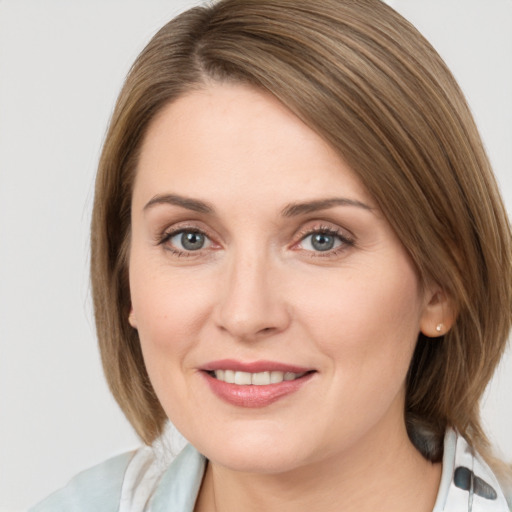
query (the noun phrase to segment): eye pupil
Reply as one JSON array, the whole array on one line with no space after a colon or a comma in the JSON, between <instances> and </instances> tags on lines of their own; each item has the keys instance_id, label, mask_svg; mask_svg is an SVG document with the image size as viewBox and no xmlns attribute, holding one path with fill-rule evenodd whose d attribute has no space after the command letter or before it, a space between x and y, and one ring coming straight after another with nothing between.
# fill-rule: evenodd
<instances>
[{"instance_id":1,"label":"eye pupil","mask_svg":"<svg viewBox=\"0 0 512 512\"><path fill-rule=\"evenodd\" d=\"M311 243L315 250L322 251L326 251L332 249L334 245L335 241L333 236L327 234L317 233L312 236Z\"/></svg>"},{"instance_id":2,"label":"eye pupil","mask_svg":"<svg viewBox=\"0 0 512 512\"><path fill-rule=\"evenodd\" d=\"M184 232L181 237L181 243L184 249L194 251L192 250L197 250L201 249L204 245L205 241L205 236L200 233L192 232Z\"/></svg>"}]
</instances>

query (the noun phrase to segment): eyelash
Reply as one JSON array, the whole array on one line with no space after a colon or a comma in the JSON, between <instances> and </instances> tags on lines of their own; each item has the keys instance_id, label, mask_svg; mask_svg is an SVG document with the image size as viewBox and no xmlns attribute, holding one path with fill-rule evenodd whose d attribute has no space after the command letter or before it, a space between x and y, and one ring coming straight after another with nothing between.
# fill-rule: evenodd
<instances>
[{"instance_id":1,"label":"eyelash","mask_svg":"<svg viewBox=\"0 0 512 512\"><path fill-rule=\"evenodd\" d=\"M164 248L169 251L176 256L181 257L190 257L197 256L202 250L192 251L180 250L167 243L175 236L185 233L188 233L201 235L205 237L206 239L211 240L211 238L202 230L195 227L180 226L180 227L170 231L164 231L157 239L157 245L163 245L167 244Z\"/></svg>"},{"instance_id":2,"label":"eyelash","mask_svg":"<svg viewBox=\"0 0 512 512\"><path fill-rule=\"evenodd\" d=\"M316 235L325 235L337 238L341 243L338 247L324 251L306 251L311 253L311 257L321 257L323 258L336 256L348 248L355 246L355 240L345 234L340 230L327 226L319 226L314 228L304 230L303 232L299 232L299 241L294 244L294 246L302 244L309 236ZM202 230L195 227L188 227L180 227L170 231L164 231L157 239L157 245L165 245L175 236L185 233L198 234L203 236L211 242L211 238ZM201 253L201 249L194 251L186 251L178 249L168 244L165 248L173 254L179 257L191 257L196 256Z\"/></svg>"},{"instance_id":3,"label":"eyelash","mask_svg":"<svg viewBox=\"0 0 512 512\"><path fill-rule=\"evenodd\" d=\"M311 257L323 257L321 258L335 257L348 248L355 246L355 239L346 235L342 230L326 226L322 226L315 227L311 229L307 229L303 232L299 233L300 238L298 243L294 245L302 244L309 236L316 235L325 235L337 238L342 243L337 247L324 252L320 251L307 251L311 253Z\"/></svg>"}]
</instances>

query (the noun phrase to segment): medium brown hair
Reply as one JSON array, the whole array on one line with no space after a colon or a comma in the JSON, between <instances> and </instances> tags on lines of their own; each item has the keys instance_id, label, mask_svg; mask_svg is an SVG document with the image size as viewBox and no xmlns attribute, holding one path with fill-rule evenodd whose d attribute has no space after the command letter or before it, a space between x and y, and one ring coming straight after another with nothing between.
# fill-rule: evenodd
<instances>
[{"instance_id":1,"label":"medium brown hair","mask_svg":"<svg viewBox=\"0 0 512 512\"><path fill-rule=\"evenodd\" d=\"M511 241L508 220L486 154L462 92L439 55L411 24L379 0L222 0L210 6L194 8L176 17L158 32L136 60L121 91L105 141L97 176L92 224L92 284L97 330L105 373L113 395L141 438L150 444L162 431L166 418L146 372L137 332L129 326L130 296L127 265L130 241L130 205L139 152L150 122L163 107L185 93L214 81L241 82L268 91L334 147L367 187L415 263L422 283L436 282L453 301L458 314L454 325L445 336L431 340L420 334L408 375L405 411L411 437L426 457L439 461L442 436L447 425L457 428L476 448L486 451L487 441L479 420L479 400L504 350L511 323ZM436 443L423 445L420 430L429 431Z\"/></svg>"}]
</instances>

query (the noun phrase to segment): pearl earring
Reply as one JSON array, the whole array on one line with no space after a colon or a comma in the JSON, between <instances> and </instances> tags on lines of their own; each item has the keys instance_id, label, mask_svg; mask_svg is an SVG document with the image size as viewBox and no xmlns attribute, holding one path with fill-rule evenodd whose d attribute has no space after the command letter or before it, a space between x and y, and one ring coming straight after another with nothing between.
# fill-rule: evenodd
<instances>
[{"instance_id":1,"label":"pearl earring","mask_svg":"<svg viewBox=\"0 0 512 512\"><path fill-rule=\"evenodd\" d=\"M441 333L443 331L444 325L441 323L439 323L436 327L436 329L437 333Z\"/></svg>"}]
</instances>

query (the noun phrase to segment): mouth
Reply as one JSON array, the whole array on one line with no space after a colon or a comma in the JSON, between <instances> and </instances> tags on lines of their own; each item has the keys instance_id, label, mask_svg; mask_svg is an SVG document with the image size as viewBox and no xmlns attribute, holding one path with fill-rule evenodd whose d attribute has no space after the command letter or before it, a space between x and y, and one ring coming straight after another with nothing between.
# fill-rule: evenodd
<instances>
[{"instance_id":1,"label":"mouth","mask_svg":"<svg viewBox=\"0 0 512 512\"><path fill-rule=\"evenodd\" d=\"M267 386L273 384L278 384L287 381L294 381L314 372L313 370L298 373L287 371L266 371L254 373L224 369L219 369L206 372L212 377L222 382L245 386L251 385L258 386Z\"/></svg>"},{"instance_id":2,"label":"mouth","mask_svg":"<svg viewBox=\"0 0 512 512\"><path fill-rule=\"evenodd\" d=\"M316 370L270 362L243 363L225 360L212 363L201 369L201 373L204 377L210 389L217 397L234 406L249 408L261 408L269 405L284 397L298 392L317 372Z\"/></svg>"}]
</instances>

